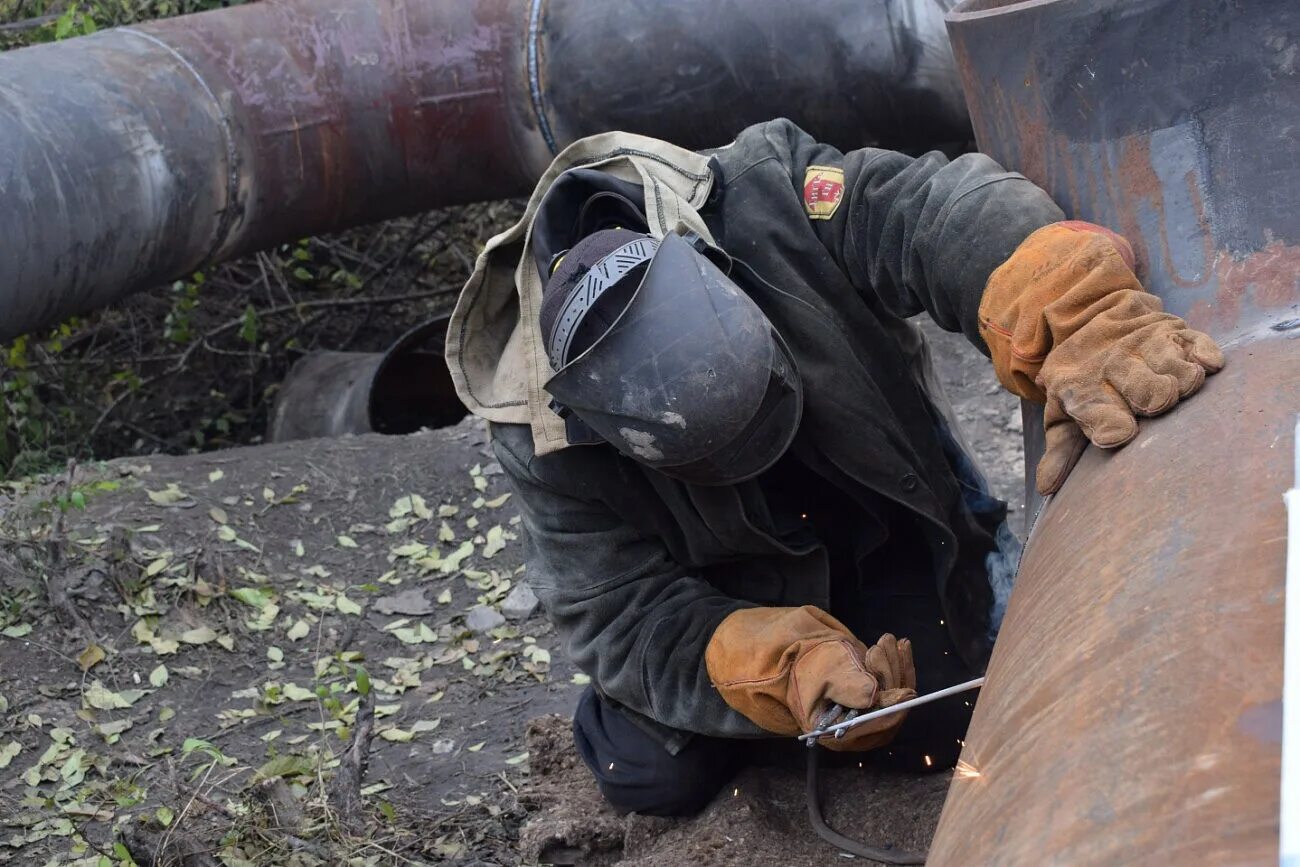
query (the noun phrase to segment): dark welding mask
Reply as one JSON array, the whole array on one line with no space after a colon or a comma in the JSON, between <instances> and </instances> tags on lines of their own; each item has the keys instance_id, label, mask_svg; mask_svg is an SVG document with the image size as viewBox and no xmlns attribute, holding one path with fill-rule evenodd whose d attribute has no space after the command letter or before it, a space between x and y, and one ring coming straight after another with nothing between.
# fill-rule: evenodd
<instances>
[{"instance_id":1,"label":"dark welding mask","mask_svg":"<svg viewBox=\"0 0 1300 867\"><path fill-rule=\"evenodd\" d=\"M660 241L641 233L617 229L594 232L558 258L544 291L540 323L553 374L545 386L568 427L570 443L604 441L631 458L682 481L704 485L727 485L750 479L771 466L784 453L795 436L802 410L802 386L789 348L760 309L704 252L704 242L672 234Z\"/></svg>"}]
</instances>

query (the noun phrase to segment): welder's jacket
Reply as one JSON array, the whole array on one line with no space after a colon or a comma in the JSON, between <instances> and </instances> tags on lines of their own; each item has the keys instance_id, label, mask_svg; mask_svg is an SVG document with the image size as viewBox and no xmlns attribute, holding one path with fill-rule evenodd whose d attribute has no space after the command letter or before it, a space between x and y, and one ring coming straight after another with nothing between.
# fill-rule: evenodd
<instances>
[{"instance_id":1,"label":"welder's jacket","mask_svg":"<svg viewBox=\"0 0 1300 867\"><path fill-rule=\"evenodd\" d=\"M537 188L521 223L489 242L453 313L446 354L461 397L474 412L491 420L495 452L514 485L531 546L526 575L575 660L603 694L669 729L723 736L756 736L763 732L723 702L704 669L703 652L718 622L742 605L816 605L832 611L859 597L836 587L869 585L874 569L902 570L937 589L953 640L971 667L980 667L989 647L991 595L985 566L1006 507L989 497L957 442L931 382L920 336L906 318L925 311L944 329L962 332L984 352L975 317L987 278L1030 232L1063 216L1035 185L976 153L950 161L936 152L917 159L869 147L845 154L812 139L787 120L748 127L731 146L699 154L639 136L613 132L578 142L560 154ZM604 445L568 446L542 386L550 374L538 323L542 280L532 253L537 208L559 175L574 168L603 172L639 188L652 235L688 227L733 257L732 277L758 304L790 346L804 384L805 407L799 433L781 467L786 491L806 476L813 501L832 498L843 531L834 546L789 526L787 498L765 477L729 487L692 486L658 473Z\"/></svg>"}]
</instances>

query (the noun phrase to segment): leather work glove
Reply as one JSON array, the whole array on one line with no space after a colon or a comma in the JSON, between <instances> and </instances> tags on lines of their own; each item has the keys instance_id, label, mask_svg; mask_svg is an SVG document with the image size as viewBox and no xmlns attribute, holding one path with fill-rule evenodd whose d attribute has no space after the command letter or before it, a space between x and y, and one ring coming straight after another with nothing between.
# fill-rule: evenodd
<instances>
[{"instance_id":1,"label":"leather work glove","mask_svg":"<svg viewBox=\"0 0 1300 867\"><path fill-rule=\"evenodd\" d=\"M832 704L863 710L889 706L916 696L916 675L909 641L886 634L870 648L856 638L839 621L816 606L748 608L733 612L717 627L706 649L706 669L727 704L767 731L792 736L817 729L820 718ZM890 743L906 715L905 711L851 728L842 739L822 738L818 742L836 750L869 750Z\"/></svg>"},{"instance_id":2,"label":"leather work glove","mask_svg":"<svg viewBox=\"0 0 1300 867\"><path fill-rule=\"evenodd\" d=\"M1117 448L1131 441L1137 434L1137 417L1162 414L1200 388L1206 376L1223 368L1224 355L1212 338L1165 311L1159 298L1145 291L1135 275L1133 250L1126 240L1101 226L1072 221L1050 224L1032 233L988 279L979 310L979 331L988 346L1000 381L1010 392L1044 405L1046 450L1037 468L1037 488L1044 496L1059 489L1089 441L1101 448Z\"/></svg>"}]
</instances>

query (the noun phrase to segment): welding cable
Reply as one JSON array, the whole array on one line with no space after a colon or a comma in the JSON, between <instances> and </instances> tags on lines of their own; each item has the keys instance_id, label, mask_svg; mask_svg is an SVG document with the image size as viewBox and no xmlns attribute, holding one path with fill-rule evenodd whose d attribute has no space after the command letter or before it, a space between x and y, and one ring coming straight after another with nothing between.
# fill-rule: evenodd
<instances>
[{"instance_id":1,"label":"welding cable","mask_svg":"<svg viewBox=\"0 0 1300 867\"><path fill-rule=\"evenodd\" d=\"M921 865L925 863L925 854L896 850L892 846L878 847L858 842L839 833L828 825L822 813L819 780L819 755L822 748L816 747L807 750L807 778L806 795L810 823L817 834L832 845L852 855L891 865Z\"/></svg>"}]
</instances>

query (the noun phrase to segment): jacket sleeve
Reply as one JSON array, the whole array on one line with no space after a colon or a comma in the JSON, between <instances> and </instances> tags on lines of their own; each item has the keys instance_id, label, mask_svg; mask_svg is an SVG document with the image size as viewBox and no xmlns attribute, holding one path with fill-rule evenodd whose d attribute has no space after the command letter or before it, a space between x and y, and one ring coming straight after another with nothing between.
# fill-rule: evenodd
<instances>
[{"instance_id":1,"label":"jacket sleeve","mask_svg":"<svg viewBox=\"0 0 1300 867\"><path fill-rule=\"evenodd\" d=\"M984 154L968 153L950 161L938 151L914 158L892 151L865 147L845 154L814 139L789 121L780 120L764 125L765 137L789 169L793 188L803 208L808 181L815 179L817 166L843 169L843 196L830 219L809 219L814 230L858 291L873 297L897 317L909 317L925 311L945 330L961 332L987 355L978 327L978 305L989 277L1034 230L1065 217L1046 193L1020 174L1006 171Z\"/></svg>"},{"instance_id":2,"label":"jacket sleeve","mask_svg":"<svg viewBox=\"0 0 1300 867\"><path fill-rule=\"evenodd\" d=\"M569 449L539 459L534 456L527 426L492 425L494 450L514 489L529 543L528 579L564 643L567 654L600 691L633 710L672 728L714 736L743 737L764 735L761 729L727 705L710 681L704 663L704 652L716 626L731 612L751 604L721 594L706 581L689 575L671 559L663 542L630 526L595 496L590 474L602 468L580 466L585 448Z\"/></svg>"}]
</instances>

